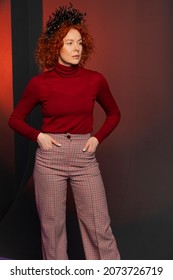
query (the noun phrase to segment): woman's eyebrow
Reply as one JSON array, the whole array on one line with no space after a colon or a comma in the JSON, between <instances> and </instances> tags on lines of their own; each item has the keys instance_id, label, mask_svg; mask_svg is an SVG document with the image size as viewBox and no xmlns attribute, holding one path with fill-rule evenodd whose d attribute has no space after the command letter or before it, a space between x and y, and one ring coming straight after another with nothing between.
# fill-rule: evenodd
<instances>
[{"instance_id":1,"label":"woman's eyebrow","mask_svg":"<svg viewBox=\"0 0 173 280\"><path fill-rule=\"evenodd\" d=\"M66 41L74 41L74 39L66 39ZM82 41L82 37L81 39L77 40L78 41Z\"/></svg>"}]
</instances>

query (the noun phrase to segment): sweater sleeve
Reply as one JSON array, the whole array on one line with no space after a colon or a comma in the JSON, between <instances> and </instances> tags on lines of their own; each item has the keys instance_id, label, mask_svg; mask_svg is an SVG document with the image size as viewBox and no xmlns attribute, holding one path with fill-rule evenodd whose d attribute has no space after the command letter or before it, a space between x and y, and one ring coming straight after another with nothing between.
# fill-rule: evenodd
<instances>
[{"instance_id":1,"label":"sweater sleeve","mask_svg":"<svg viewBox=\"0 0 173 280\"><path fill-rule=\"evenodd\" d=\"M121 114L120 116L120 111L111 92L107 82L105 78L101 75L101 81L100 79L99 89L96 100L98 102L105 112L106 116L106 118L102 126L96 134L94 135L93 136L97 138L100 144L113 130L118 124L120 120Z\"/></svg>"},{"instance_id":2,"label":"sweater sleeve","mask_svg":"<svg viewBox=\"0 0 173 280\"><path fill-rule=\"evenodd\" d=\"M9 126L18 133L23 136L27 138L36 142L37 141L37 137L40 132L40 131L32 127L25 122L26 118L29 114L34 108L35 106L39 104L37 79L36 78L36 77L29 82L24 91L21 98L14 109L9 119Z\"/></svg>"}]
</instances>

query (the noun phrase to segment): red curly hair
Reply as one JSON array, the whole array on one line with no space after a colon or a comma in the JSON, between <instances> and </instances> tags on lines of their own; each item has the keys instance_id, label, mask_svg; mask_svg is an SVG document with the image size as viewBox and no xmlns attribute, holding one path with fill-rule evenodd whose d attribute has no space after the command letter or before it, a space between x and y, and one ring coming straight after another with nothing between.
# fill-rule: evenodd
<instances>
[{"instance_id":1,"label":"red curly hair","mask_svg":"<svg viewBox=\"0 0 173 280\"><path fill-rule=\"evenodd\" d=\"M85 65L86 62L90 57L94 50L93 38L91 36L88 32L87 27L83 24L78 24L74 25L66 23L63 23L58 29L49 39L46 35L46 32L43 32L38 41L38 43L35 54L36 63L38 64L40 70L49 70L51 69L57 64L59 56L60 49L63 47L63 39L71 28L78 30L81 35L82 39L82 45L83 47L81 59L79 64L81 66Z\"/></svg>"}]
</instances>

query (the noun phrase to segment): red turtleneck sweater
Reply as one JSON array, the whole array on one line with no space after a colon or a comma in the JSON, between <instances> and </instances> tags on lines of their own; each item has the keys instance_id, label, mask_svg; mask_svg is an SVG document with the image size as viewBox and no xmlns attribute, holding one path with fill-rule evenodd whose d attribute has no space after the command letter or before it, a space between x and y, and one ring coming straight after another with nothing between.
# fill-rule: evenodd
<instances>
[{"instance_id":1,"label":"red turtleneck sweater","mask_svg":"<svg viewBox=\"0 0 173 280\"><path fill-rule=\"evenodd\" d=\"M106 117L105 121L99 131L94 135L98 140L100 142L112 132L119 122L120 118L120 113L116 103L111 93L107 82L103 76L97 72L93 71L77 66L67 67L59 64L58 63L54 69L40 74L31 79L26 88L21 98L10 117L9 122L10 127L20 134L36 142L38 134L41 132L46 133L62 133L81 134L92 133L93 125L93 116L94 102L97 101L105 111ZM37 130L26 123L25 120L27 116L37 104L41 106L41 110L43 117L43 121L41 131Z\"/></svg>"}]
</instances>

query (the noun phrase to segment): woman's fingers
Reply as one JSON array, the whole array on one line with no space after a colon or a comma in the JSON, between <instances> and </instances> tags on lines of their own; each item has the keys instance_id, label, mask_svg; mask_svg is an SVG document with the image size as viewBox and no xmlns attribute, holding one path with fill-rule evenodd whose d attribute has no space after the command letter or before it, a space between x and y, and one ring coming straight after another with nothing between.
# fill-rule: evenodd
<instances>
[{"instance_id":1,"label":"woman's fingers","mask_svg":"<svg viewBox=\"0 0 173 280\"><path fill-rule=\"evenodd\" d=\"M54 138L49 135L45 133L40 133L37 138L37 141L41 149L47 150L52 149L52 144L54 144L58 146L61 146L61 144L54 139Z\"/></svg>"},{"instance_id":2,"label":"woman's fingers","mask_svg":"<svg viewBox=\"0 0 173 280\"><path fill-rule=\"evenodd\" d=\"M95 152L97 147L99 143L99 142L96 137L93 136L89 138L86 143L83 149L83 152L87 151L90 152Z\"/></svg>"},{"instance_id":3,"label":"woman's fingers","mask_svg":"<svg viewBox=\"0 0 173 280\"><path fill-rule=\"evenodd\" d=\"M55 139L51 137L51 140L54 145L55 143L55 145L60 147L62 145L60 143L55 140Z\"/></svg>"}]
</instances>

